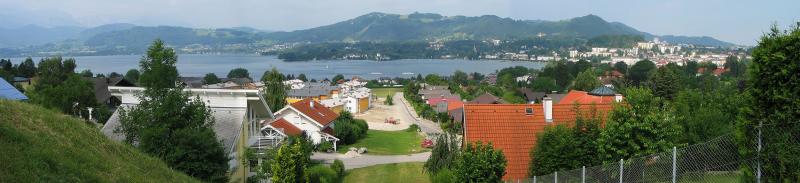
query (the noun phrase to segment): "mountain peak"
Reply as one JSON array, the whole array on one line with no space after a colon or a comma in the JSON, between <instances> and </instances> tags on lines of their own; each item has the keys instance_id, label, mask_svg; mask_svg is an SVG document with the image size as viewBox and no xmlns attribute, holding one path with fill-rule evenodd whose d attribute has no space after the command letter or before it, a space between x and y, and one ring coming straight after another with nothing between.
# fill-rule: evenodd
<instances>
[{"instance_id":1,"label":"mountain peak","mask_svg":"<svg viewBox=\"0 0 800 183\"><path fill-rule=\"evenodd\" d=\"M589 14L584 16L578 17L576 17L571 19L572 21L585 22L607 22L602 18L596 15L592 14Z\"/></svg>"}]
</instances>

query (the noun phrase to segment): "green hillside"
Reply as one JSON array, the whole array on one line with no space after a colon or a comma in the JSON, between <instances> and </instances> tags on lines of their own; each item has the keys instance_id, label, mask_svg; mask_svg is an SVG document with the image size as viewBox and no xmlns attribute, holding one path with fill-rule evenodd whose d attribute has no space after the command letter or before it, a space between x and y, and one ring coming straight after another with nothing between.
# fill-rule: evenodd
<instances>
[{"instance_id":1,"label":"green hillside","mask_svg":"<svg viewBox=\"0 0 800 183\"><path fill-rule=\"evenodd\" d=\"M77 119L34 105L18 102L14 102L0 99L0 182L197 182L191 177L171 169L166 164L155 158L147 156L131 147L110 140L101 134L99 130Z\"/></svg>"}]
</instances>

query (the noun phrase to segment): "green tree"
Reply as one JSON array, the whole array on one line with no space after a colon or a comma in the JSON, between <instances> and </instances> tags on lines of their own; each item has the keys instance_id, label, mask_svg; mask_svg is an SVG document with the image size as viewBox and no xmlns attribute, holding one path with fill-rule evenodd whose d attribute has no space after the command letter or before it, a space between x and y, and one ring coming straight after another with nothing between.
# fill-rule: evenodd
<instances>
[{"instance_id":1,"label":"green tree","mask_svg":"<svg viewBox=\"0 0 800 183\"><path fill-rule=\"evenodd\" d=\"M207 73L204 77L203 79L203 83L206 84L216 84L221 82L221 80L215 75L217 74L211 73Z\"/></svg>"},{"instance_id":2,"label":"green tree","mask_svg":"<svg viewBox=\"0 0 800 183\"><path fill-rule=\"evenodd\" d=\"M212 182L227 182L228 158L222 144L218 139L213 131L214 121L210 111L198 96L193 97L188 93L184 92L182 87L174 85L177 74L175 53L170 49L163 48L163 42L156 40L140 63L142 74L140 83L145 86L145 90L137 96L140 102L137 106L120 108L120 125L115 131L126 135L126 143L136 143L138 148L144 152L159 158L175 169L202 180ZM159 79L172 81L155 80L157 76L163 76Z\"/></svg>"},{"instance_id":3,"label":"green tree","mask_svg":"<svg viewBox=\"0 0 800 183\"><path fill-rule=\"evenodd\" d=\"M451 133L445 133L437 137L435 145L432 150L431 155L425 163L424 166L425 171L429 172L431 175L436 174L440 171L447 169L451 169L453 166L455 161L459 154L459 142L455 135Z\"/></svg>"},{"instance_id":4,"label":"green tree","mask_svg":"<svg viewBox=\"0 0 800 183\"><path fill-rule=\"evenodd\" d=\"M34 85L33 90L28 93L31 102L49 108L58 110L66 114L78 115L88 120L88 113L87 108L90 107L97 108L99 105L95 98L94 87L93 83L83 79L79 76L75 74L70 74L63 76L67 78L61 78L56 83L46 84L39 82Z\"/></svg>"},{"instance_id":5,"label":"green tree","mask_svg":"<svg viewBox=\"0 0 800 183\"><path fill-rule=\"evenodd\" d=\"M743 77L746 70L746 66L742 60L741 62L737 56L731 55L726 58L726 61L724 65L725 69L729 71L723 74L729 76L734 77Z\"/></svg>"},{"instance_id":6,"label":"green tree","mask_svg":"<svg viewBox=\"0 0 800 183\"><path fill-rule=\"evenodd\" d=\"M623 74L626 74L628 70L628 65L624 62L618 62L614 64L614 70L615 70Z\"/></svg>"},{"instance_id":7,"label":"green tree","mask_svg":"<svg viewBox=\"0 0 800 183\"><path fill-rule=\"evenodd\" d=\"M654 95L663 99L668 100L672 100L681 88L680 77L676 70L671 69L668 67L660 67L650 75L648 83Z\"/></svg>"},{"instance_id":8,"label":"green tree","mask_svg":"<svg viewBox=\"0 0 800 183\"><path fill-rule=\"evenodd\" d=\"M452 77L452 81L462 86L467 85L467 82L468 78L467 73L464 72L460 70L456 70L453 75Z\"/></svg>"},{"instance_id":9,"label":"green tree","mask_svg":"<svg viewBox=\"0 0 800 183\"><path fill-rule=\"evenodd\" d=\"M74 58L68 58L63 61L63 69L65 73L74 73L74 71L77 66L77 65Z\"/></svg>"},{"instance_id":10,"label":"green tree","mask_svg":"<svg viewBox=\"0 0 800 183\"><path fill-rule=\"evenodd\" d=\"M385 104L390 106L393 105L393 96L390 94L386 96L384 104L385 102Z\"/></svg>"},{"instance_id":11,"label":"green tree","mask_svg":"<svg viewBox=\"0 0 800 183\"><path fill-rule=\"evenodd\" d=\"M601 84L597 77L596 77L593 69L589 68L582 72L578 74L578 75L575 80L575 82L573 86L573 89L583 91L590 91L600 86L601 86Z\"/></svg>"},{"instance_id":12,"label":"green tree","mask_svg":"<svg viewBox=\"0 0 800 183\"><path fill-rule=\"evenodd\" d=\"M92 77L95 75L90 71L92 70L87 70L89 69L81 71L80 76L85 77Z\"/></svg>"},{"instance_id":13,"label":"green tree","mask_svg":"<svg viewBox=\"0 0 800 183\"><path fill-rule=\"evenodd\" d=\"M131 69L127 71L124 77L124 78L132 83L137 83L140 76L140 72L136 69Z\"/></svg>"},{"instance_id":14,"label":"green tree","mask_svg":"<svg viewBox=\"0 0 800 183\"><path fill-rule=\"evenodd\" d=\"M283 82L285 77L274 67L270 70L265 72L260 80L264 83L264 97L271 111L275 112L283 108L287 103L285 99L287 97L287 93L289 89Z\"/></svg>"},{"instance_id":15,"label":"green tree","mask_svg":"<svg viewBox=\"0 0 800 183\"><path fill-rule=\"evenodd\" d=\"M248 70L244 68L237 68L230 70L228 74L227 73L227 78L231 79L234 78L251 78Z\"/></svg>"},{"instance_id":16,"label":"green tree","mask_svg":"<svg viewBox=\"0 0 800 183\"><path fill-rule=\"evenodd\" d=\"M667 151L676 145L677 139L680 135L679 126L675 123L673 114L666 108L662 107L662 102L660 97L654 96L650 90L645 88L630 88L625 92L626 96L624 105L617 104L612 111L604 129L601 133L597 143L598 145L598 153L605 162L614 162L620 159L625 159Z\"/></svg>"},{"instance_id":17,"label":"green tree","mask_svg":"<svg viewBox=\"0 0 800 183\"><path fill-rule=\"evenodd\" d=\"M36 66L33 61L32 58L28 57L21 63L17 66L16 71L16 75L29 78L36 76L37 70Z\"/></svg>"},{"instance_id":18,"label":"green tree","mask_svg":"<svg viewBox=\"0 0 800 183\"><path fill-rule=\"evenodd\" d=\"M689 76L695 76L699 67L697 62L695 61L687 61L684 67L684 73Z\"/></svg>"},{"instance_id":19,"label":"green tree","mask_svg":"<svg viewBox=\"0 0 800 183\"><path fill-rule=\"evenodd\" d=\"M425 76L425 83L428 84L433 85L437 85L444 84L445 82L439 75L433 74L429 74Z\"/></svg>"},{"instance_id":20,"label":"green tree","mask_svg":"<svg viewBox=\"0 0 800 183\"><path fill-rule=\"evenodd\" d=\"M542 92L547 92L556 91L560 90L555 80L550 77L538 77L532 82L531 86L532 90Z\"/></svg>"},{"instance_id":21,"label":"green tree","mask_svg":"<svg viewBox=\"0 0 800 183\"><path fill-rule=\"evenodd\" d=\"M308 178L305 173L305 170L308 162L305 161L302 144L298 143L283 143L278 150L271 167L272 176L271 181L277 183L297 183L308 182Z\"/></svg>"},{"instance_id":22,"label":"green tree","mask_svg":"<svg viewBox=\"0 0 800 183\"><path fill-rule=\"evenodd\" d=\"M178 79L178 72L175 66L177 60L177 56L172 48L165 47L163 41L157 38L148 49L147 54L140 59L140 66L141 74L139 78L139 85L146 88L160 89L161 88L174 88Z\"/></svg>"},{"instance_id":23,"label":"green tree","mask_svg":"<svg viewBox=\"0 0 800 183\"><path fill-rule=\"evenodd\" d=\"M556 171L567 170L571 169L575 166L580 166L576 164L574 149L576 144L574 143L575 139L571 129L565 125L558 125L554 126L547 126L541 134L537 135L536 146L530 151L531 161L529 168L529 176L539 176L548 174Z\"/></svg>"},{"instance_id":24,"label":"green tree","mask_svg":"<svg viewBox=\"0 0 800 183\"><path fill-rule=\"evenodd\" d=\"M123 77L122 75L116 72L112 72L110 73L109 74L109 78L118 78Z\"/></svg>"},{"instance_id":25,"label":"green tree","mask_svg":"<svg viewBox=\"0 0 800 183\"><path fill-rule=\"evenodd\" d=\"M797 96L800 89L800 82L797 77L800 72L800 53L797 49L800 45L800 22L798 25L787 31L781 32L776 26L772 26L772 31L763 36L753 50L752 56L753 58L749 66L747 95L744 107L744 116L739 121L737 137L740 141L740 152L747 158L755 158L761 165L762 181L767 182L798 182L800 178L800 146L797 141L800 130L800 100ZM755 164L743 164L744 172L755 172ZM756 149L759 131L762 135L760 139L763 147L759 153ZM747 181L752 182L754 177L746 177Z\"/></svg>"},{"instance_id":26,"label":"green tree","mask_svg":"<svg viewBox=\"0 0 800 183\"><path fill-rule=\"evenodd\" d=\"M734 91L729 90L723 91L716 90L714 91L704 92L694 89L687 89L679 92L672 103L676 117L676 121L681 125L683 133L680 142L684 144L694 144L703 142L728 133L734 130L734 123L739 112L738 107L743 106L742 101L742 96Z\"/></svg>"},{"instance_id":27,"label":"green tree","mask_svg":"<svg viewBox=\"0 0 800 183\"><path fill-rule=\"evenodd\" d=\"M570 69L570 74L573 76L577 76L579 73L591 68L592 68L592 64L589 62L585 60L580 60L576 62L575 62Z\"/></svg>"},{"instance_id":28,"label":"green tree","mask_svg":"<svg viewBox=\"0 0 800 183\"><path fill-rule=\"evenodd\" d=\"M301 73L301 74L298 75L297 79L298 79L304 82L308 81L308 80L306 75Z\"/></svg>"},{"instance_id":29,"label":"green tree","mask_svg":"<svg viewBox=\"0 0 800 183\"><path fill-rule=\"evenodd\" d=\"M651 74L649 73L655 69L656 69L656 65L652 62L648 60L644 60L637 62L632 66L628 72L628 78L635 86L639 86L644 82L648 80L648 76Z\"/></svg>"},{"instance_id":30,"label":"green tree","mask_svg":"<svg viewBox=\"0 0 800 183\"><path fill-rule=\"evenodd\" d=\"M338 82L343 80L345 79L343 75L342 74L338 74L336 75L335 75L331 81L331 84L334 85L338 84Z\"/></svg>"},{"instance_id":31,"label":"green tree","mask_svg":"<svg viewBox=\"0 0 800 183\"><path fill-rule=\"evenodd\" d=\"M453 169L455 176L456 182L502 182L502 178L505 174L505 170L507 163L505 156L501 150L495 150L491 144L484 144L480 142L472 143L467 144L462 152L456 159Z\"/></svg>"}]
</instances>

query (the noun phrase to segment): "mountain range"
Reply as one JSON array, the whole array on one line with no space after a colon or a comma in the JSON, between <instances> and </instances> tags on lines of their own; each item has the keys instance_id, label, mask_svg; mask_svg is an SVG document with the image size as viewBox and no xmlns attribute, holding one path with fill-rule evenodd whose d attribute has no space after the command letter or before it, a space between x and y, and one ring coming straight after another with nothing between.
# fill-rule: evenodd
<instances>
[{"instance_id":1,"label":"mountain range","mask_svg":"<svg viewBox=\"0 0 800 183\"><path fill-rule=\"evenodd\" d=\"M445 16L429 13L416 13L405 15L381 13L371 13L329 25L308 29L285 32L270 32L247 27L212 29L205 29L171 26L138 26L131 24L112 24L89 28L66 26L49 28L32 25L15 28L0 28L0 48L8 48L30 46L61 42L67 40L96 48L126 48L134 50L145 48L154 38L161 38L174 47L195 44L207 45L288 42L333 42L366 41L378 42L401 41L457 40L470 39L509 39L545 36L588 39L602 35L640 35L649 40L655 38L672 43L682 43L699 45L727 47L735 44L704 36L700 37L664 35L660 36L641 31L619 22L609 22L595 15L588 15L560 21L528 20L518 20L490 15L473 17L463 16Z\"/></svg>"}]
</instances>

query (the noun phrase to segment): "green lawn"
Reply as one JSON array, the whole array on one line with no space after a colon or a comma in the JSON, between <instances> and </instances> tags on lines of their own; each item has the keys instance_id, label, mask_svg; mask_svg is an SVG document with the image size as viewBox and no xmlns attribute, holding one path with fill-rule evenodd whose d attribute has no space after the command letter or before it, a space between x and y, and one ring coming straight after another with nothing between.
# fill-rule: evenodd
<instances>
[{"instance_id":1,"label":"green lawn","mask_svg":"<svg viewBox=\"0 0 800 183\"><path fill-rule=\"evenodd\" d=\"M423 163L419 162L413 163L402 163L378 165L348 170L343 182L352 183L350 182L359 183L363 182L388 183L404 183L408 182L421 183L426 183L430 182L427 174L423 170Z\"/></svg>"},{"instance_id":2,"label":"green lawn","mask_svg":"<svg viewBox=\"0 0 800 183\"><path fill-rule=\"evenodd\" d=\"M391 131L369 130L366 137L351 145L343 145L338 147L338 152L343 153L347 152L349 147L366 147L368 150L368 154L383 155L397 155L417 153L428 150L421 147L421 143L424 138L416 132L398 131Z\"/></svg>"},{"instance_id":3,"label":"green lawn","mask_svg":"<svg viewBox=\"0 0 800 183\"><path fill-rule=\"evenodd\" d=\"M402 92L403 88L373 88L372 91L372 93L376 96L380 98L385 98L387 95L392 94L392 95L397 92Z\"/></svg>"}]
</instances>

